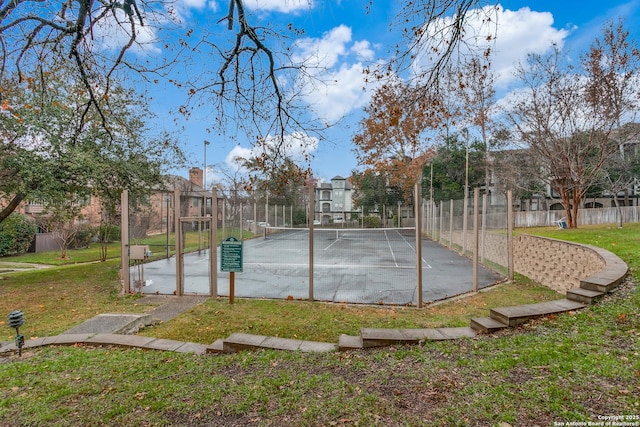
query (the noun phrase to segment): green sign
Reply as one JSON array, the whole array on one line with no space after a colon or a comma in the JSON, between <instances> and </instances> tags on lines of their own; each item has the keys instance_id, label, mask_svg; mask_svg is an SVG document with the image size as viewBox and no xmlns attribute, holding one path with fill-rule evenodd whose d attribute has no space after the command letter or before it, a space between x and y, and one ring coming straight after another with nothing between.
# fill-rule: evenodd
<instances>
[{"instance_id":1,"label":"green sign","mask_svg":"<svg viewBox=\"0 0 640 427\"><path fill-rule=\"evenodd\" d=\"M242 272L243 269L242 264L242 241L241 241L234 237L230 237L221 242L221 254L220 259L221 267L221 271L230 272Z\"/></svg>"}]
</instances>

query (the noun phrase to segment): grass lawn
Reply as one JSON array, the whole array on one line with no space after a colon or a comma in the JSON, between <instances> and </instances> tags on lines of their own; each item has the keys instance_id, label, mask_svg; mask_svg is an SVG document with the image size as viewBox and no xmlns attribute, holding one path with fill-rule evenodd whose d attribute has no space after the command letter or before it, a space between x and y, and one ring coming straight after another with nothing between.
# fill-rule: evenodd
<instances>
[{"instance_id":1,"label":"grass lawn","mask_svg":"<svg viewBox=\"0 0 640 427\"><path fill-rule=\"evenodd\" d=\"M598 227L575 230L529 229L520 231L597 245L618 254L630 265L634 278L600 303L579 312L543 319L503 333L450 342L428 342L421 346L399 346L364 351L324 354L309 354L268 351L218 356L200 356L110 348L50 347L25 351L22 358L13 355L0 358L0 426L36 425L99 425L318 426L323 425L450 426L547 426L556 423L599 421L599 416L628 416L634 423L640 414L640 294L638 287L640 225L633 224L619 230L614 227ZM468 317L486 314L491 306L527 303L560 296L523 279L471 297L424 308L353 306L293 301L240 300L232 307L225 299L211 300L174 320L142 332L153 336L209 343L232 332L247 332L335 342L340 333L355 334L360 327L423 327L468 325ZM28 336L54 335L99 312L132 312L150 309L137 303L137 297L118 297L117 262L111 262L23 272L0 279L0 313L22 308L27 322L21 331ZM1 337L12 339L12 331L0 324Z\"/></svg>"}]
</instances>

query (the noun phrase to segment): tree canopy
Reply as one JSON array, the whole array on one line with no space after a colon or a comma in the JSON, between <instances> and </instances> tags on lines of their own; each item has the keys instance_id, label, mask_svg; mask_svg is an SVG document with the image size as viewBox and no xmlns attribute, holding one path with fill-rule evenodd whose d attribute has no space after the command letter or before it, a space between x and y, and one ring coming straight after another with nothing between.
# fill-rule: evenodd
<instances>
[{"instance_id":1,"label":"tree canopy","mask_svg":"<svg viewBox=\"0 0 640 427\"><path fill-rule=\"evenodd\" d=\"M9 202L0 213L0 221L7 217L23 199L29 199L50 206L61 205L69 200L96 194L106 206L114 209L122 189L129 188L132 200L142 200L153 188L162 182L162 170L182 162L182 153L177 144L165 135L150 136L145 121L149 114L143 102L135 93L120 86L111 88L109 102L100 102L101 114L95 110L86 116L84 106L91 95L66 67L45 68L44 63L37 77L22 79L18 76L6 76L0 85L4 88L3 112L0 116L0 175L0 195ZM109 131L102 126L103 117L109 120Z\"/></svg>"}]
</instances>

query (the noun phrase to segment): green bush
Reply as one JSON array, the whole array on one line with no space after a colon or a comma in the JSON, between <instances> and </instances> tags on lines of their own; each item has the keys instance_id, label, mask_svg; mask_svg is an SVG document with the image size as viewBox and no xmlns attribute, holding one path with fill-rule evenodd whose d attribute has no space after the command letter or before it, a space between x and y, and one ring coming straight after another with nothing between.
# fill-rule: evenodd
<instances>
[{"instance_id":1,"label":"green bush","mask_svg":"<svg viewBox=\"0 0 640 427\"><path fill-rule=\"evenodd\" d=\"M117 225L104 223L99 226L95 228L95 234L99 242L108 243L120 240L120 229Z\"/></svg>"},{"instance_id":2,"label":"green bush","mask_svg":"<svg viewBox=\"0 0 640 427\"><path fill-rule=\"evenodd\" d=\"M70 247L71 248L75 249L88 248L90 244L95 233L91 227L85 226L80 229L76 234Z\"/></svg>"},{"instance_id":3,"label":"green bush","mask_svg":"<svg viewBox=\"0 0 640 427\"><path fill-rule=\"evenodd\" d=\"M21 254L27 252L32 242L37 231L37 227L33 220L23 214L13 213L0 223L0 256L4 256Z\"/></svg>"},{"instance_id":4,"label":"green bush","mask_svg":"<svg viewBox=\"0 0 640 427\"><path fill-rule=\"evenodd\" d=\"M364 217L363 218L363 224L365 228L377 228L381 227L381 220L379 217L375 216L366 216Z\"/></svg>"}]
</instances>

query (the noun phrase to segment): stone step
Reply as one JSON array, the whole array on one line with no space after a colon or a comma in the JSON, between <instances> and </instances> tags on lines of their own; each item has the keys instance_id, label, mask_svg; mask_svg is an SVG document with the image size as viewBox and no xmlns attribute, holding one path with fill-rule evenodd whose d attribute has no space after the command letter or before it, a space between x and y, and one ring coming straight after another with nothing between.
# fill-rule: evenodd
<instances>
[{"instance_id":1,"label":"stone step","mask_svg":"<svg viewBox=\"0 0 640 427\"><path fill-rule=\"evenodd\" d=\"M566 298L570 300L575 301L586 304L591 304L595 302L598 298L602 297L606 293L597 291L580 288L575 288L567 291Z\"/></svg>"},{"instance_id":2,"label":"stone step","mask_svg":"<svg viewBox=\"0 0 640 427\"><path fill-rule=\"evenodd\" d=\"M363 348L367 348L384 346L398 344L417 344L422 341L431 340L446 340L471 337L475 336L476 332L469 327L463 327L459 328L414 329L387 329L365 328L361 329L361 336Z\"/></svg>"},{"instance_id":3,"label":"stone step","mask_svg":"<svg viewBox=\"0 0 640 427\"><path fill-rule=\"evenodd\" d=\"M508 325L514 327L526 322L531 319L551 314L555 314L584 308L585 304L565 299L546 302L519 306L495 308L490 310L490 317L500 322Z\"/></svg>"},{"instance_id":4,"label":"stone step","mask_svg":"<svg viewBox=\"0 0 640 427\"><path fill-rule=\"evenodd\" d=\"M490 317L485 317L481 318L471 318L471 328L479 333L492 333L502 329L508 328L508 325Z\"/></svg>"},{"instance_id":5,"label":"stone step","mask_svg":"<svg viewBox=\"0 0 640 427\"><path fill-rule=\"evenodd\" d=\"M211 353L223 353L224 351L224 342L222 339L218 339L213 343L209 346L207 347L206 352L206 353L210 354Z\"/></svg>"},{"instance_id":6,"label":"stone step","mask_svg":"<svg viewBox=\"0 0 640 427\"><path fill-rule=\"evenodd\" d=\"M336 344L282 338L240 333L233 333L223 341L223 352L227 353L247 350L270 349L309 352L328 352L337 350Z\"/></svg>"},{"instance_id":7,"label":"stone step","mask_svg":"<svg viewBox=\"0 0 640 427\"><path fill-rule=\"evenodd\" d=\"M339 337L338 349L339 351L356 350L363 348L362 336L352 336L344 334L341 334Z\"/></svg>"},{"instance_id":8,"label":"stone step","mask_svg":"<svg viewBox=\"0 0 640 427\"><path fill-rule=\"evenodd\" d=\"M618 277L614 275L600 274L598 275L594 275L584 279L580 280L580 288L597 292L606 293L614 289L625 277Z\"/></svg>"}]
</instances>

